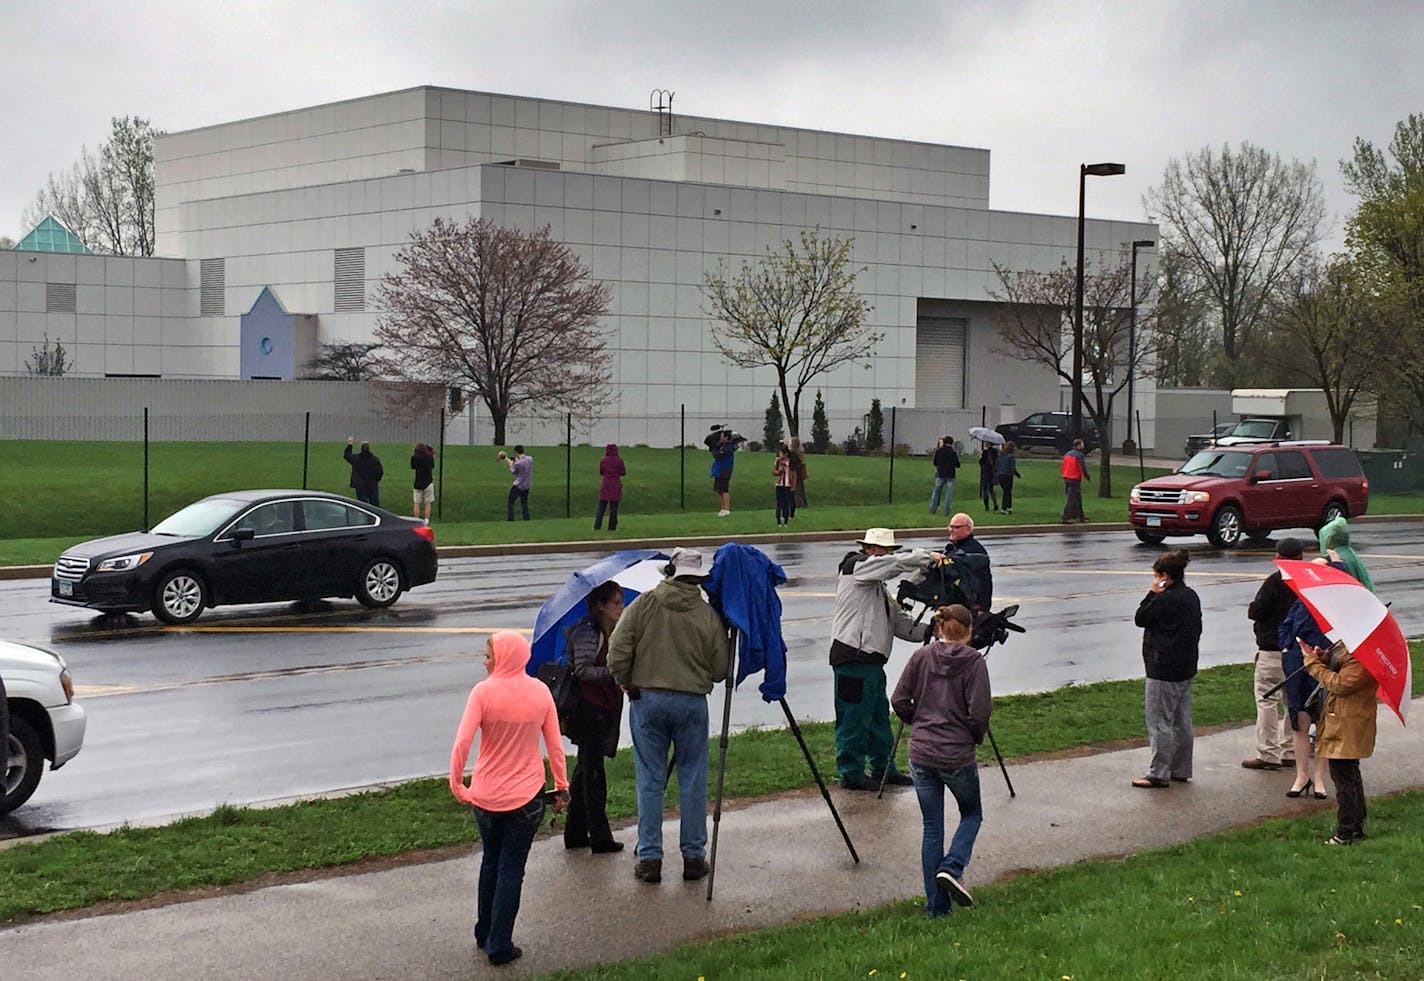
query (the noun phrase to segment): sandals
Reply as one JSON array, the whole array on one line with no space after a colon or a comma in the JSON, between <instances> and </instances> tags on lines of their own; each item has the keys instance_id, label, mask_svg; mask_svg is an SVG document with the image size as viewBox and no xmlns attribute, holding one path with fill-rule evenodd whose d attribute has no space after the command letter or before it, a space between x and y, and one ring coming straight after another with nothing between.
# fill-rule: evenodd
<instances>
[{"instance_id":1,"label":"sandals","mask_svg":"<svg viewBox=\"0 0 1424 981\"><path fill-rule=\"evenodd\" d=\"M1136 788L1148 789L1146 788L1159 789L1170 787L1170 783L1167 779L1148 776L1132 780L1131 785Z\"/></svg>"}]
</instances>

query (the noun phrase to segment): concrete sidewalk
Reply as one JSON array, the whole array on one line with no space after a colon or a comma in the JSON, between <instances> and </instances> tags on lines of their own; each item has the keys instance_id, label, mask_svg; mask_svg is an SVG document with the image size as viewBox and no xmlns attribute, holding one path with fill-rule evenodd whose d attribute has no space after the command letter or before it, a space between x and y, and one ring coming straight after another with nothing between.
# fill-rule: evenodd
<instances>
[{"instance_id":1,"label":"concrete sidewalk","mask_svg":"<svg viewBox=\"0 0 1424 981\"><path fill-rule=\"evenodd\" d=\"M526 955L512 966L490 968L471 938L478 855L363 874L342 876L106 916L40 922L0 932L0 960L6 980L37 979L414 978L514 977L667 951L686 942L920 895L920 814L912 791L896 788L884 798L832 790L862 861L853 864L824 803L816 791L727 811L723 814L714 900L705 900L705 882L683 884L676 856L677 822L664 827L673 856L664 883L650 887L632 879L632 827L617 832L630 848L613 857L566 852L557 836L537 842L531 854L515 939ZM1010 766L1018 798L1010 800L997 767L981 770L986 819L966 881L972 889L1019 870L1062 866L1086 858L1123 855L1253 823L1264 817L1309 814L1321 840L1333 831L1334 801L1287 800L1292 772L1264 773L1240 768L1253 749L1252 728L1240 728L1197 738L1194 783L1149 792L1128 786L1146 768L1146 748ZM1424 725L1404 729L1389 710L1380 708L1377 753L1363 765L1366 793L1373 796L1424 786ZM1368 828L1376 838L1404 834L1406 830L1376 823Z\"/></svg>"}]
</instances>

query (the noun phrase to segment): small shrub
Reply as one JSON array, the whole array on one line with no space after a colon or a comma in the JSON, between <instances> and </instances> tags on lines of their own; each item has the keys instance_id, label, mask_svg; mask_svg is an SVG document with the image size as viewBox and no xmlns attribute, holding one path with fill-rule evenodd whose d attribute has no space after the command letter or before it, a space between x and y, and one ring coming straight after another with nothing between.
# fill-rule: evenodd
<instances>
[{"instance_id":1,"label":"small shrub","mask_svg":"<svg viewBox=\"0 0 1424 981\"><path fill-rule=\"evenodd\" d=\"M760 452L763 448L763 443L753 440L746 443L746 449L752 452Z\"/></svg>"},{"instance_id":2,"label":"small shrub","mask_svg":"<svg viewBox=\"0 0 1424 981\"><path fill-rule=\"evenodd\" d=\"M850 456L863 455L866 449L865 436L863 430L857 426L854 430L852 434L843 441L842 447L846 455Z\"/></svg>"},{"instance_id":3,"label":"small shrub","mask_svg":"<svg viewBox=\"0 0 1424 981\"><path fill-rule=\"evenodd\" d=\"M843 447L838 443L832 442L827 444L824 451L824 455L837 456L844 455L845 451Z\"/></svg>"},{"instance_id":4,"label":"small shrub","mask_svg":"<svg viewBox=\"0 0 1424 981\"><path fill-rule=\"evenodd\" d=\"M902 458L910 456L912 451L910 445L906 443L896 443L893 449L894 456L898 458Z\"/></svg>"}]
</instances>

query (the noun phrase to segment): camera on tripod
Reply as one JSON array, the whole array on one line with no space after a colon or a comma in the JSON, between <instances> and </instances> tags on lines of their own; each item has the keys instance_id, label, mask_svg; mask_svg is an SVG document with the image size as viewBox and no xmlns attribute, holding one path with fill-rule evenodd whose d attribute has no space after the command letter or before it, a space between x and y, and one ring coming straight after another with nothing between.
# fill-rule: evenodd
<instances>
[{"instance_id":1,"label":"camera on tripod","mask_svg":"<svg viewBox=\"0 0 1424 981\"><path fill-rule=\"evenodd\" d=\"M720 440L721 435L725 432L734 444L745 443L748 439L725 424L715 424L710 427L709 433L704 439L704 444L710 449L714 448Z\"/></svg>"}]
</instances>

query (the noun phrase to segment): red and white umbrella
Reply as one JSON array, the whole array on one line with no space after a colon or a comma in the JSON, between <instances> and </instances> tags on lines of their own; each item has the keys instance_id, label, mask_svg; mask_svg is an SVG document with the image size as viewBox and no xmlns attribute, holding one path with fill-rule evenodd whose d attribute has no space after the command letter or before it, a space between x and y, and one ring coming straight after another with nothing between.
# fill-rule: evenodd
<instances>
[{"instance_id":1,"label":"red and white umbrella","mask_svg":"<svg viewBox=\"0 0 1424 981\"><path fill-rule=\"evenodd\" d=\"M1404 723L1412 690L1411 665L1407 643L1399 625L1379 598L1346 572L1328 565L1292 560L1275 560L1287 585L1298 595L1325 634L1333 641L1342 641L1353 657L1378 681L1378 698L1392 708Z\"/></svg>"}]
</instances>

